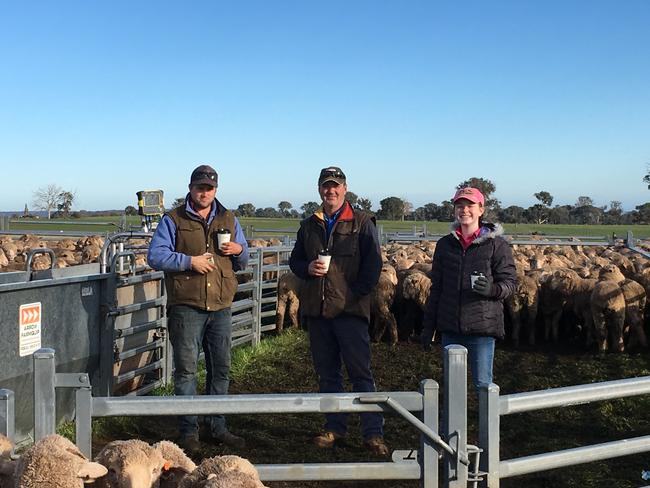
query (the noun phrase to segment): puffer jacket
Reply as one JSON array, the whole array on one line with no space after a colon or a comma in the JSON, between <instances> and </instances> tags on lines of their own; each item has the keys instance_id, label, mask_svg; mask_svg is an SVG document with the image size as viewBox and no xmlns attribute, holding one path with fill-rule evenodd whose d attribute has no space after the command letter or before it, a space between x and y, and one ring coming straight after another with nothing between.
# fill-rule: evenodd
<instances>
[{"instance_id":1,"label":"puffer jacket","mask_svg":"<svg viewBox=\"0 0 650 488\"><path fill-rule=\"evenodd\" d=\"M452 225L452 232L439 240L434 253L431 275L431 291L424 311L422 341L430 343L434 330L469 335L491 336L498 338L504 338L503 300L516 290L516 270L511 249L507 241L500 237L504 230L500 224L483 223L479 235L465 251L456 233L459 224ZM481 271L492 285L490 298L472 291L470 277L473 271Z\"/></svg>"}]
</instances>

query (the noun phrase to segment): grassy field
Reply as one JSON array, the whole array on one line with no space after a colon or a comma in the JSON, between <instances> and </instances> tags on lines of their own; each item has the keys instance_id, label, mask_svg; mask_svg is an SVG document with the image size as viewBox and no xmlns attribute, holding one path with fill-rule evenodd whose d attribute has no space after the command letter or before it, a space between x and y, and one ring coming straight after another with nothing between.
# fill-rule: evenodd
<instances>
[{"instance_id":1,"label":"grassy field","mask_svg":"<svg viewBox=\"0 0 650 488\"><path fill-rule=\"evenodd\" d=\"M650 434L650 398L646 396L502 417L501 431L501 458L506 459ZM565 346L517 350L499 343L495 359L495 380L504 394L650 375L650 355L637 353L599 355ZM235 453L246 457L255 463L298 463L379 461L362 449L357 416L351 416L351 428L346 446L327 451L317 449L310 440L320 429L322 417L318 415L278 415L231 415L228 420L231 430L247 438L247 449ZM312 369L307 336L301 331L290 331L279 337L267 339L256 349L247 346L234 349L231 393L288 393L316 391L317 381ZM636 487L642 484L641 471L650 469L650 455L634 455L503 480L503 487L559 488ZM425 354L417 344L401 343L393 347L386 344L373 344L373 369L379 391L416 391L421 380L428 377L441 382L442 358L439 346ZM151 442L175 436L175 423L166 417L106 418L96 420L93 425L94 453L108 440L138 437ZM419 438L414 428L396 415L386 414L385 437L391 449L417 448ZM419 486L416 481L358 482L266 483L273 488L305 487L412 488ZM469 394L469 440L476 443L477 415L476 395ZM205 443L202 456L220 455L234 452Z\"/></svg>"},{"instance_id":2,"label":"grassy field","mask_svg":"<svg viewBox=\"0 0 650 488\"><path fill-rule=\"evenodd\" d=\"M603 237L610 236L614 233L619 237L624 237L629 229L637 238L650 238L650 225L565 225L505 224L506 234L527 234L536 233L549 236L580 236ZM10 230L22 230L32 233L36 233L40 230L57 230L84 231L102 233L118 231L121 221L121 216L112 217L94 217L84 218L82 223L74 219L64 220L11 222ZM240 222L248 236L273 235L284 235L295 232L298 228L300 219L266 218L241 218ZM378 225L386 232L412 232L414 229L421 233L425 228L428 234L443 234L449 231L449 222L378 221ZM140 216L128 216L126 225L140 226Z\"/></svg>"}]
</instances>

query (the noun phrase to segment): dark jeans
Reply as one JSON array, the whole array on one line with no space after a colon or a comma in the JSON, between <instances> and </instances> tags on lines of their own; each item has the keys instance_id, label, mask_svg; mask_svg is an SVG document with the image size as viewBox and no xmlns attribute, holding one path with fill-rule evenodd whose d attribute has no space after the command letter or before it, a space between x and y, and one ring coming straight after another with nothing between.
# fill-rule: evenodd
<instances>
[{"instance_id":1,"label":"dark jeans","mask_svg":"<svg viewBox=\"0 0 650 488\"><path fill-rule=\"evenodd\" d=\"M344 391L341 364L342 359L355 392L372 392L376 391L370 365L370 349L368 329L368 323L361 318L349 315L341 315L333 319L309 317L309 332L310 344L315 370L319 378L320 393L338 393ZM362 434L364 439L368 439L373 436L383 436L383 416L378 413L361 413ZM347 432L347 413L328 413L326 417L325 429L343 435Z\"/></svg>"},{"instance_id":2,"label":"dark jeans","mask_svg":"<svg viewBox=\"0 0 650 488\"><path fill-rule=\"evenodd\" d=\"M228 393L231 358L231 345L232 317L230 308L214 312L210 312L183 305L170 306L168 317L168 326L171 343L173 347L175 395L196 395L197 385L196 375L201 347L205 353L206 373L206 395L223 395ZM198 433L197 416L179 416L179 432L183 436ZM225 418L221 415L204 417L213 436L219 436L226 431Z\"/></svg>"}]
</instances>

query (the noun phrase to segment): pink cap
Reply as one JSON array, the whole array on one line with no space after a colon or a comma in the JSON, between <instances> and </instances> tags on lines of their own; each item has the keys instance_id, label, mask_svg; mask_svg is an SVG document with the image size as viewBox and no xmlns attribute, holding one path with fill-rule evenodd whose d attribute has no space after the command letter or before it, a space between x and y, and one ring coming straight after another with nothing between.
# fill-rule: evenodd
<instances>
[{"instance_id":1,"label":"pink cap","mask_svg":"<svg viewBox=\"0 0 650 488\"><path fill-rule=\"evenodd\" d=\"M457 200L464 199L468 200L474 203L477 203L484 206L485 201L484 196L477 188L469 187L465 187L457 190L452 200L454 204Z\"/></svg>"}]
</instances>

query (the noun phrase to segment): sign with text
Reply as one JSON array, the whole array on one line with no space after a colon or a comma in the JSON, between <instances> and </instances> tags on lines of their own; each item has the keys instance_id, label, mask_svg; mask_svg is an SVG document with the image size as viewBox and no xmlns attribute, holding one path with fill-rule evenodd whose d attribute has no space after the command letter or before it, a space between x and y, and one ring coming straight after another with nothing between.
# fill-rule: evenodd
<instances>
[{"instance_id":1,"label":"sign with text","mask_svg":"<svg viewBox=\"0 0 650 488\"><path fill-rule=\"evenodd\" d=\"M26 356L31 354L41 348L41 302L21 305L19 309L19 356Z\"/></svg>"}]
</instances>

